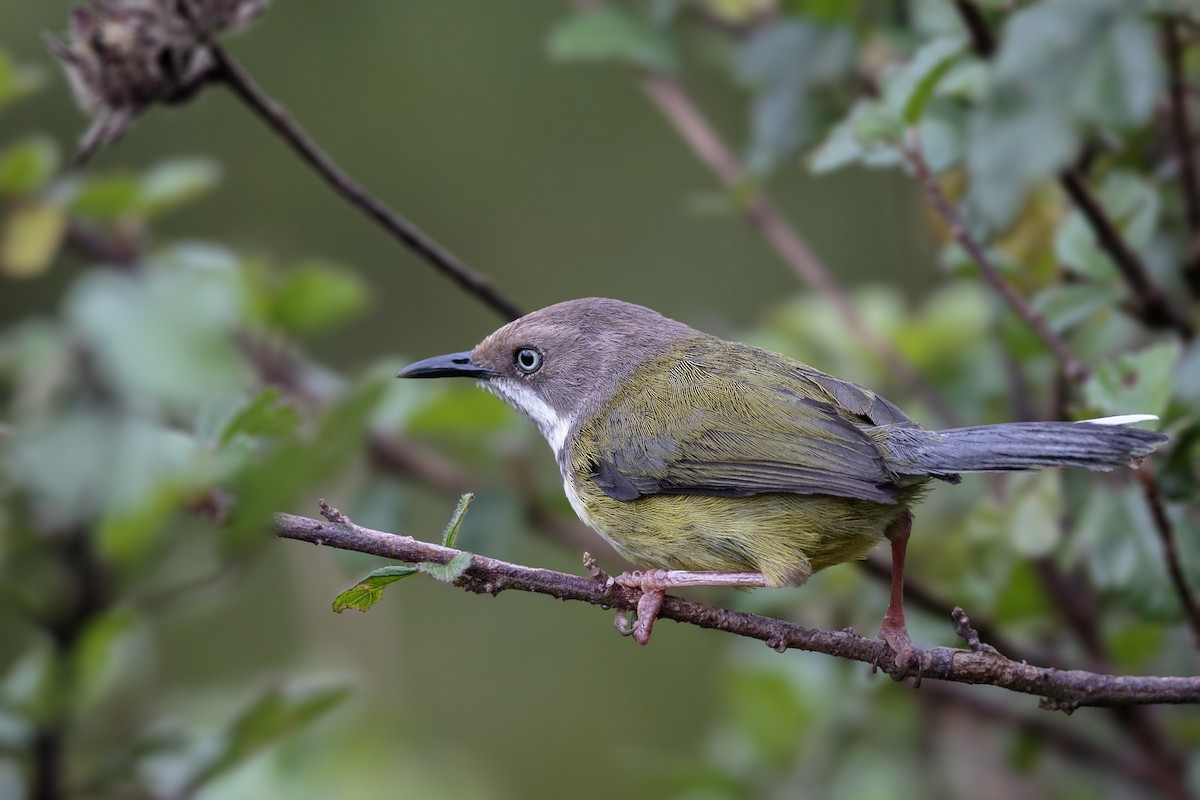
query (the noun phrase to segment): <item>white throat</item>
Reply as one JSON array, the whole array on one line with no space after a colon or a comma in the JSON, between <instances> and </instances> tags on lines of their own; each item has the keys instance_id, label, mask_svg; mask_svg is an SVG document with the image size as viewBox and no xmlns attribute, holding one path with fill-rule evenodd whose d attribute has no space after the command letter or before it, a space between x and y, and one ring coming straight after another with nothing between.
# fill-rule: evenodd
<instances>
[{"instance_id":1,"label":"white throat","mask_svg":"<svg viewBox=\"0 0 1200 800\"><path fill-rule=\"evenodd\" d=\"M534 422L555 453L556 460L561 455L573 418L561 416L534 391L522 383L504 378L495 378L478 382L481 387L499 396Z\"/></svg>"}]
</instances>

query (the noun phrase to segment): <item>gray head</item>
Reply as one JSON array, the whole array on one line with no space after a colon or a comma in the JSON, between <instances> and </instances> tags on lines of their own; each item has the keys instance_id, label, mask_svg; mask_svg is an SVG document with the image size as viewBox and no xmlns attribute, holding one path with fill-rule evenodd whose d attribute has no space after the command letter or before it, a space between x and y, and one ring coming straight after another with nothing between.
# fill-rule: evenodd
<instances>
[{"instance_id":1,"label":"gray head","mask_svg":"<svg viewBox=\"0 0 1200 800\"><path fill-rule=\"evenodd\" d=\"M698 334L693 329L642 306L605 298L585 298L559 303L528 314L496 330L470 351L431 358L406 367L397 377L423 378L456 376L477 378L481 386L495 393L535 422L556 453L560 453L570 427L590 403L607 397L638 366L683 337Z\"/></svg>"}]
</instances>

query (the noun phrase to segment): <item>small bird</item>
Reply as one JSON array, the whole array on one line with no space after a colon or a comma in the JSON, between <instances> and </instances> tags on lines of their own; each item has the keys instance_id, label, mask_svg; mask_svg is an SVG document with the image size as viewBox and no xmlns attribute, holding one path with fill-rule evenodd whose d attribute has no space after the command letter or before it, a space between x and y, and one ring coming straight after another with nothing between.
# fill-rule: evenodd
<instances>
[{"instance_id":1,"label":"small bird","mask_svg":"<svg viewBox=\"0 0 1200 800\"><path fill-rule=\"evenodd\" d=\"M645 645L668 588L701 585L752 587L798 586L817 570L863 556L886 537L892 553L891 598L879 632L906 670L914 664L903 612L903 570L914 505L933 479L958 484L959 473L1025 470L1038 467L1081 467L1102 471L1134 465L1168 439L1161 433L1126 426L1157 417L1136 414L1081 422L1026 422L929 431L883 397L784 356L708 335L644 307L612 299L584 298L545 307L499 328L470 351L424 359L400 371L398 378L472 377L533 421L554 450L572 509L625 558L650 570L623 573L615 582L642 592L631 634Z\"/></svg>"}]
</instances>

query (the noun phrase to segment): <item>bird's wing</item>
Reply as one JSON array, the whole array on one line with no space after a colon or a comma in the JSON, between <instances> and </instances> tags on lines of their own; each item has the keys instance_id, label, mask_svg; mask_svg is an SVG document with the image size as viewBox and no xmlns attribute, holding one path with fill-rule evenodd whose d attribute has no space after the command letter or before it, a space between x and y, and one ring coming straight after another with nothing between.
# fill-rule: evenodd
<instances>
[{"instance_id":1,"label":"bird's wing","mask_svg":"<svg viewBox=\"0 0 1200 800\"><path fill-rule=\"evenodd\" d=\"M731 369L728 351L714 351L711 341L689 344L685 358L656 359L642 366L585 424L587 434L574 441L595 443L593 452L575 451L571 461L590 474L598 487L613 499L628 500L652 494L695 494L743 496L765 493L825 494L894 504L899 490L868 430L879 425L917 425L892 404L862 388L815 371L783 357L738 344ZM655 375L654 381L639 380L639 374Z\"/></svg>"}]
</instances>

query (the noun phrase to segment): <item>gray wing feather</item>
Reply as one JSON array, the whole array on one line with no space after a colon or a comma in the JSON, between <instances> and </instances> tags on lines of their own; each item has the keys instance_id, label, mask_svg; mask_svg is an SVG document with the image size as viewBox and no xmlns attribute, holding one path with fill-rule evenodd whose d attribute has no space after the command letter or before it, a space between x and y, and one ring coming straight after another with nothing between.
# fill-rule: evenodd
<instances>
[{"instance_id":1,"label":"gray wing feather","mask_svg":"<svg viewBox=\"0 0 1200 800\"><path fill-rule=\"evenodd\" d=\"M896 502L898 488L869 429L879 424L916 425L893 405L862 388L804 368L779 356L753 351L754 358L776 358L795 378L789 386L777 386L782 370L743 368L732 374L708 367L703 358L691 358L685 366L687 381L667 381L666 398L626 394L600 411L593 423L600 440L622 445L591 460L591 478L606 495L623 501L654 494L694 494L744 496L765 493L826 494L890 504ZM663 436L663 409L672 409L675 418L665 422L670 435Z\"/></svg>"}]
</instances>

